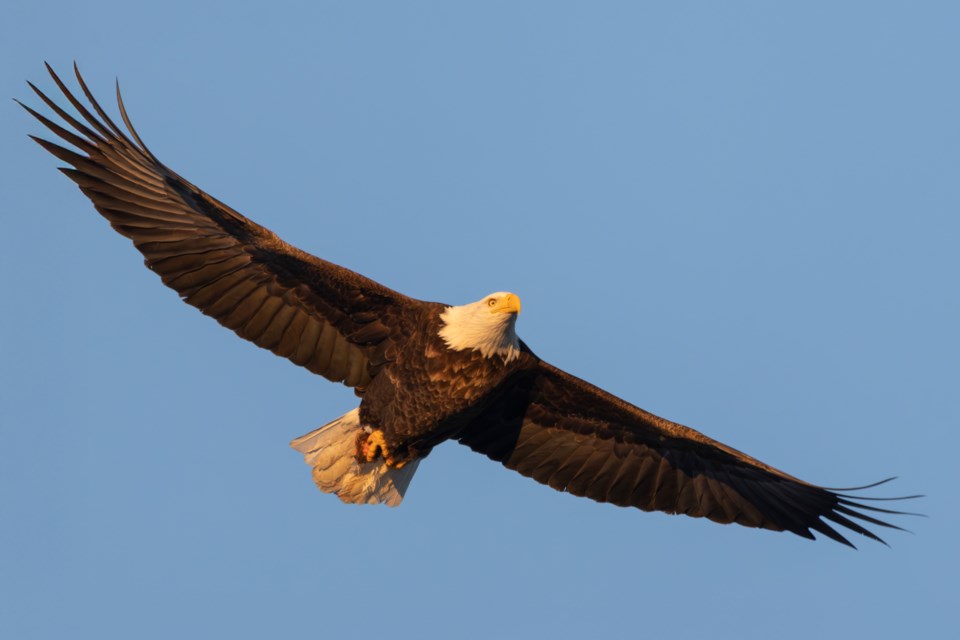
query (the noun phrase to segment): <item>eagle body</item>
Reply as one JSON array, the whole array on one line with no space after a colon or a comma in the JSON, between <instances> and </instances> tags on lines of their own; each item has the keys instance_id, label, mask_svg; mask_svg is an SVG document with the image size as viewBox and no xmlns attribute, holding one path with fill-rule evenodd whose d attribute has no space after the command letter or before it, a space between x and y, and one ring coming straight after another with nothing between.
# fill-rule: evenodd
<instances>
[{"instance_id":1,"label":"eagle body","mask_svg":"<svg viewBox=\"0 0 960 640\"><path fill-rule=\"evenodd\" d=\"M505 381L516 372L534 366L535 356L527 350L519 357L509 359L502 355L485 356L479 351L472 349L454 350L441 339L443 305L430 305L411 337L397 347L392 359L363 391L359 409L361 422L366 427L382 431L388 447L399 462L425 457L436 445L461 432L480 411L500 396Z\"/></svg>"},{"instance_id":2,"label":"eagle body","mask_svg":"<svg viewBox=\"0 0 960 640\"><path fill-rule=\"evenodd\" d=\"M97 102L76 68L75 76L86 101L80 100L48 66L52 79L78 117L31 84L36 95L60 118L58 122L25 105L21 105L60 140L56 142L32 136L43 148L70 166L60 170L74 181L116 232L132 241L148 267L187 302L243 338L325 378L351 387L360 398L359 407L290 443L311 467L315 485L349 503L399 505L419 464L441 441L456 441L554 489L602 502L814 537L814 532L853 546L837 529L843 528L875 540L881 539L864 525L898 528L880 518L899 512L862 502L887 498L857 496L805 482L688 427L657 417L538 358L518 337L514 327L521 309L517 295L499 291L467 305L448 305L414 299L348 269L303 252L190 183L156 158L133 128L117 88L117 101L124 128L117 125Z\"/></svg>"}]
</instances>

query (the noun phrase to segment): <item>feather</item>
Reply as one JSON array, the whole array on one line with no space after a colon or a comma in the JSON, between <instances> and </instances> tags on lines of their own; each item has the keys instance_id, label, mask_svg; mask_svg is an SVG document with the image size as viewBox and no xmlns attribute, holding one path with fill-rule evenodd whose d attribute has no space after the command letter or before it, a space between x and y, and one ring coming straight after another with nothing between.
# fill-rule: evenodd
<instances>
[{"instance_id":1,"label":"feather","mask_svg":"<svg viewBox=\"0 0 960 640\"><path fill-rule=\"evenodd\" d=\"M401 503L419 463L417 459L398 469L388 467L382 459L367 463L359 463L355 458L357 437L363 430L359 417L359 409L355 409L322 427L292 441L291 447L303 454L305 462L313 468L313 479L318 488L323 492L336 494L343 502L353 504L385 504L393 508Z\"/></svg>"},{"instance_id":2,"label":"feather","mask_svg":"<svg viewBox=\"0 0 960 640\"><path fill-rule=\"evenodd\" d=\"M705 518L715 521L794 533L812 539L811 529L842 543L854 546L826 520L870 539L884 542L875 534L852 518L880 527L899 528L861 511L899 514L854 502L845 494L806 483L689 428L652 415L534 357L515 388L487 408L458 434L459 441L519 472L556 489L603 502ZM507 415L516 414L518 401L524 403L520 418L505 419Z\"/></svg>"},{"instance_id":3,"label":"feather","mask_svg":"<svg viewBox=\"0 0 960 640\"><path fill-rule=\"evenodd\" d=\"M81 118L75 118L32 83L28 86L68 127L21 103L43 126L79 152L35 136L30 136L52 155L72 166L63 170L118 232L130 239L145 257L145 263L187 302L245 338L327 378L352 386L365 385L379 368L370 364L371 355L380 355L407 323L416 323L415 317L433 306L398 293L352 271L300 251L191 184L157 160L132 126L117 85L117 101L126 132L112 119L96 99L75 64L74 71L82 93L75 95L48 64L50 77ZM248 299L255 301L255 309L247 307L237 315L233 310Z\"/></svg>"}]
</instances>

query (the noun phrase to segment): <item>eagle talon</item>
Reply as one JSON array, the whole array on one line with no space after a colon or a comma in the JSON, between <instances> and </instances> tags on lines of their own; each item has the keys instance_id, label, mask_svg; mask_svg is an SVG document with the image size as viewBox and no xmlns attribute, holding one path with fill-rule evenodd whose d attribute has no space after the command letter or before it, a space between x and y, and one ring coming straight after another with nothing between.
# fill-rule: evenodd
<instances>
[{"instance_id":1,"label":"eagle talon","mask_svg":"<svg viewBox=\"0 0 960 640\"><path fill-rule=\"evenodd\" d=\"M385 458L389 456L383 432L380 430L375 430L371 432L361 432L357 437L357 452L356 457L361 462L371 462L381 455Z\"/></svg>"},{"instance_id":2,"label":"eagle talon","mask_svg":"<svg viewBox=\"0 0 960 640\"><path fill-rule=\"evenodd\" d=\"M396 470L400 470L407 464L408 460L402 460L398 462L393 457L388 457L386 460L386 465L391 468Z\"/></svg>"}]
</instances>

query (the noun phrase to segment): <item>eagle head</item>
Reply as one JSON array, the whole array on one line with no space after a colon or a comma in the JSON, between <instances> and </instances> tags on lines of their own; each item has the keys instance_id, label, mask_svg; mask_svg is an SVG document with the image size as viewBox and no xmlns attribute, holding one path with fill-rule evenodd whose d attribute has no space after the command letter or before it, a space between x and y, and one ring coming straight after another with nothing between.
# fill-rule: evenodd
<instances>
[{"instance_id":1,"label":"eagle head","mask_svg":"<svg viewBox=\"0 0 960 640\"><path fill-rule=\"evenodd\" d=\"M498 355L509 361L520 355L519 339L515 331L516 319L521 310L521 303L518 295L507 292L495 292L476 302L465 305L447 307L440 315L443 325L438 333L448 348L458 351L463 350L476 350L486 357Z\"/></svg>"}]
</instances>

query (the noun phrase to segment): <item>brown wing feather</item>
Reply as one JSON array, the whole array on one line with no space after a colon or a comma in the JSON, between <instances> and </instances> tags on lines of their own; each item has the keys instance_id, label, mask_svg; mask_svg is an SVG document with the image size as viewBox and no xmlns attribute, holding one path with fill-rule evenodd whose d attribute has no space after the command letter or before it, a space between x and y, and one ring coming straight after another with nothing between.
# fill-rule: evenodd
<instances>
[{"instance_id":1,"label":"brown wing feather","mask_svg":"<svg viewBox=\"0 0 960 640\"><path fill-rule=\"evenodd\" d=\"M561 491L619 505L706 518L719 522L791 532L812 539L814 530L847 545L854 546L833 527L839 525L875 540L882 540L850 517L883 527L898 528L862 512L902 513L858 504L848 496L801 481L687 427L659 418L544 362L532 359L533 365L515 376L495 401L457 437L460 442L521 473Z\"/></svg>"},{"instance_id":2,"label":"brown wing feather","mask_svg":"<svg viewBox=\"0 0 960 640\"><path fill-rule=\"evenodd\" d=\"M96 116L67 87L48 65L52 78L85 123L70 115L31 83L31 88L73 131L67 129L30 108L22 105L52 132L81 152L76 152L40 138L33 137L45 149L74 168L62 168L117 231L131 240L144 256L146 265L187 302L243 337L322 376L352 386L364 386L383 364L389 341L406 331L405 319L422 304L351 271L298 250L180 177L156 159L133 129L117 89L117 99L129 136L100 107L75 67L76 77Z\"/></svg>"}]
</instances>

